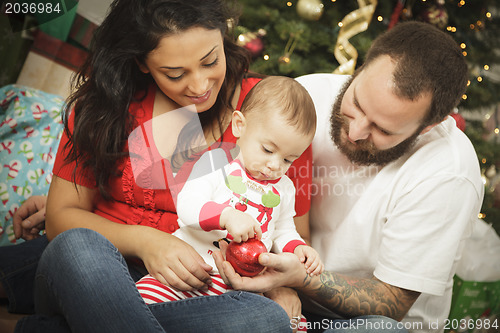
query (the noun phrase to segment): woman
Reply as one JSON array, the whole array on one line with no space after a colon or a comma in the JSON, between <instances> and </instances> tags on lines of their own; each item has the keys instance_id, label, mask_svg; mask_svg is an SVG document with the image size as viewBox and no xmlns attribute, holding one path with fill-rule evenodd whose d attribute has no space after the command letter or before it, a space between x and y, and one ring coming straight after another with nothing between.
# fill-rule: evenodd
<instances>
[{"instance_id":1,"label":"woman","mask_svg":"<svg viewBox=\"0 0 500 333\"><path fill-rule=\"evenodd\" d=\"M54 169L54 176L47 201L46 222L47 238L51 241L40 261L36 278L36 310L39 315L24 318L17 326L18 332L45 331L132 331L161 332L165 330L200 331L261 331L288 330L289 321L285 311L269 299L255 294L238 292L215 297L194 299L168 304L144 305L133 282L147 271L181 290L199 289L210 283L209 268L189 245L169 234L177 228L175 208L175 192L189 176L196 154L205 148L198 149L200 138L209 148L236 141L227 129L232 111L240 106L245 95L258 80L244 77L248 67L248 59L245 53L233 43L227 26L232 16L222 1L214 0L195 1L177 0L116 0L96 34L92 52L77 79L76 93L69 98L65 120L66 130L61 142ZM142 129L153 157L140 175L134 174L134 156L129 156L129 136L136 127ZM164 123L157 122L177 109L194 105L197 117L171 117ZM307 216L308 202L307 193L298 198L297 215ZM148 187L138 180L148 176L152 178L164 174L163 187L157 182ZM309 151L298 160L295 170L308 165L311 156ZM197 124L193 119L199 119L202 128L201 137L192 134ZM302 189L307 180L292 176ZM300 313L295 307L287 310L290 316Z\"/></svg>"}]
</instances>

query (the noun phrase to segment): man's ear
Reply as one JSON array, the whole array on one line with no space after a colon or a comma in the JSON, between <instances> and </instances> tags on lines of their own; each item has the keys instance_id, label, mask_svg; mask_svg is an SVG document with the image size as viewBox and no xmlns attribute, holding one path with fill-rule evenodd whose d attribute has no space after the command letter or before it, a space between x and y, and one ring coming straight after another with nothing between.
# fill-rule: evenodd
<instances>
[{"instance_id":1,"label":"man's ear","mask_svg":"<svg viewBox=\"0 0 500 333\"><path fill-rule=\"evenodd\" d=\"M420 133L421 135L426 133L428 132L434 127L444 121L447 117L447 116L440 121L436 123L430 125L424 128Z\"/></svg>"},{"instance_id":2,"label":"man's ear","mask_svg":"<svg viewBox=\"0 0 500 333\"><path fill-rule=\"evenodd\" d=\"M237 138L241 137L241 136L245 129L246 125L246 119L242 112L235 110L232 114L232 131L233 135Z\"/></svg>"},{"instance_id":3,"label":"man's ear","mask_svg":"<svg viewBox=\"0 0 500 333\"><path fill-rule=\"evenodd\" d=\"M139 68L141 72L145 73L143 74L148 74L150 72L147 66L135 58L135 61Z\"/></svg>"}]
</instances>

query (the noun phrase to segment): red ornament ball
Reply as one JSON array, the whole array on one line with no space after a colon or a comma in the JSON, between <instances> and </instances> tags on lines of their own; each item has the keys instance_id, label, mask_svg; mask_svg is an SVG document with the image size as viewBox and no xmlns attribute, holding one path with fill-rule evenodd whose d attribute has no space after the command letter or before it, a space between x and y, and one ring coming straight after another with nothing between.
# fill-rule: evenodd
<instances>
[{"instance_id":1,"label":"red ornament ball","mask_svg":"<svg viewBox=\"0 0 500 333\"><path fill-rule=\"evenodd\" d=\"M264 44L261 38L255 38L244 45L244 49L245 48L255 57L259 56L262 52L264 48Z\"/></svg>"},{"instance_id":2,"label":"red ornament ball","mask_svg":"<svg viewBox=\"0 0 500 333\"><path fill-rule=\"evenodd\" d=\"M444 6L439 4L432 4L421 12L418 18L423 21L431 24L441 29L445 29L448 24L448 14Z\"/></svg>"},{"instance_id":3,"label":"red ornament ball","mask_svg":"<svg viewBox=\"0 0 500 333\"><path fill-rule=\"evenodd\" d=\"M458 113L451 113L450 116L454 118L457 126L460 130L465 131L466 127L466 122L464 118Z\"/></svg>"},{"instance_id":4,"label":"red ornament ball","mask_svg":"<svg viewBox=\"0 0 500 333\"><path fill-rule=\"evenodd\" d=\"M243 47L248 50L253 57L257 57L263 52L264 48L264 44L262 38L265 34L264 30L261 32L256 33L254 32L249 32L239 35L237 42L238 45Z\"/></svg>"},{"instance_id":5,"label":"red ornament ball","mask_svg":"<svg viewBox=\"0 0 500 333\"><path fill-rule=\"evenodd\" d=\"M259 255L268 251L263 242L255 238L252 238L244 242L239 243L232 241L228 246L225 254L226 256L226 260L232 265L236 272L242 276L252 277L259 274L264 268L258 261Z\"/></svg>"}]
</instances>

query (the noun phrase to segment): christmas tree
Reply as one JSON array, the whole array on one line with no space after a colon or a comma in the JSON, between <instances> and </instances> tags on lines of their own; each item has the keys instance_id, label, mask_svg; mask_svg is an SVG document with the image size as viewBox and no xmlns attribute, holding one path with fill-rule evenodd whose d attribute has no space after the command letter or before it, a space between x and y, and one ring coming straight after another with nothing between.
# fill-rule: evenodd
<instances>
[{"instance_id":1,"label":"christmas tree","mask_svg":"<svg viewBox=\"0 0 500 333\"><path fill-rule=\"evenodd\" d=\"M500 33L500 4L493 0L395 0L387 1L365 0L351 1L317 0L239 0L243 10L235 36L241 45L247 48L253 56L251 70L268 75L283 75L294 77L306 74L331 72L349 74L363 63L364 56L374 38L394 25L406 20L418 20L432 24L450 34L462 49L469 66L470 84L458 108L452 115L474 144L482 171L483 181L485 185L485 197L480 217L491 223L500 235L500 97Z\"/></svg>"}]
</instances>

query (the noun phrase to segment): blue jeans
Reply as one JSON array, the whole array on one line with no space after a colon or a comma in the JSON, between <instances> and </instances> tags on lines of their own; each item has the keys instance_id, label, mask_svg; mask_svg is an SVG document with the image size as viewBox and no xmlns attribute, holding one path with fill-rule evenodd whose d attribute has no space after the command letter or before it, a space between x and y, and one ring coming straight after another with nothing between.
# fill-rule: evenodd
<instances>
[{"instance_id":1,"label":"blue jeans","mask_svg":"<svg viewBox=\"0 0 500 333\"><path fill-rule=\"evenodd\" d=\"M35 307L37 315L26 317L19 322L15 332L149 332L290 332L287 313L276 303L262 296L252 293L235 291L219 296L200 297L173 302L145 305L134 283L141 275L138 270L130 269L126 261L114 246L103 236L89 229L72 229L61 234L49 243L40 260L36 274Z\"/></svg>"},{"instance_id":2,"label":"blue jeans","mask_svg":"<svg viewBox=\"0 0 500 333\"><path fill-rule=\"evenodd\" d=\"M30 314L34 314L34 299L33 301L35 275L38 263L42 254L48 243L47 238L44 236L33 240L16 245L10 246L0 247L0 281L6 293L9 300L8 311L13 313Z\"/></svg>"},{"instance_id":3,"label":"blue jeans","mask_svg":"<svg viewBox=\"0 0 500 333\"><path fill-rule=\"evenodd\" d=\"M52 333L85 332L164 332L175 331L262 332L288 331L291 324L281 307L266 298L250 293L234 291L223 295L195 298L175 302L161 303L145 306L133 283L144 274L132 265L128 266L115 247L99 234L87 229L74 229L60 235L46 249L37 274L37 314L20 319L15 332L48 332ZM33 313L33 281L40 256L49 242L44 237L18 245L0 248L0 280L9 297L9 311L23 313ZM386 317L370 316L347 320L332 321L306 313L307 321L319 329L308 331L333 333L342 332L408 332L404 330L374 330L375 327L388 327L387 323L396 328L396 322ZM356 321L364 318L365 328Z\"/></svg>"}]
</instances>

